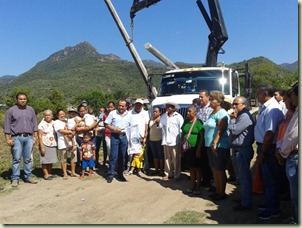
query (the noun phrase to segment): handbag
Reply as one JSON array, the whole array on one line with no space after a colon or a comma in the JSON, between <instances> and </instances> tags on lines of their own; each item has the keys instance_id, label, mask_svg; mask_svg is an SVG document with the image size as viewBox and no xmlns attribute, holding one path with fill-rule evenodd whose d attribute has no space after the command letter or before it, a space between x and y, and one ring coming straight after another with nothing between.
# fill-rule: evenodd
<instances>
[{"instance_id":1,"label":"handbag","mask_svg":"<svg viewBox=\"0 0 302 228\"><path fill-rule=\"evenodd\" d=\"M192 123L191 127L189 131L185 140L185 141L182 142L182 152L185 152L191 148L189 143L188 140L190 136L195 123L197 118L195 117L193 122Z\"/></svg>"}]
</instances>

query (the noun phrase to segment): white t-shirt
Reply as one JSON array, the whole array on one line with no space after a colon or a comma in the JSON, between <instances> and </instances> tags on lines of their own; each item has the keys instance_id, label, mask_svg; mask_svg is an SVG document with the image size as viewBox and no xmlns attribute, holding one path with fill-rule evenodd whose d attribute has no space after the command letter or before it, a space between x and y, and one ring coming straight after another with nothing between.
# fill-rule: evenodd
<instances>
[{"instance_id":1,"label":"white t-shirt","mask_svg":"<svg viewBox=\"0 0 302 228\"><path fill-rule=\"evenodd\" d=\"M85 123L86 126L91 126L94 122L96 119L97 118L93 115L89 114L86 114L83 116Z\"/></svg>"},{"instance_id":2,"label":"white t-shirt","mask_svg":"<svg viewBox=\"0 0 302 228\"><path fill-rule=\"evenodd\" d=\"M146 125L148 125L149 120L149 116L147 111L143 110L142 110L138 113L137 113L134 108L131 112L131 126L135 125L137 124L138 126L139 136L143 138L145 135L145 129Z\"/></svg>"},{"instance_id":3,"label":"white t-shirt","mask_svg":"<svg viewBox=\"0 0 302 228\"><path fill-rule=\"evenodd\" d=\"M59 120L55 120L54 123L54 127L55 131L57 134L57 139L58 149L63 149L67 148L66 143L64 138L64 134L62 134L58 131L62 129L64 130L66 125L67 124L63 121Z\"/></svg>"}]
</instances>

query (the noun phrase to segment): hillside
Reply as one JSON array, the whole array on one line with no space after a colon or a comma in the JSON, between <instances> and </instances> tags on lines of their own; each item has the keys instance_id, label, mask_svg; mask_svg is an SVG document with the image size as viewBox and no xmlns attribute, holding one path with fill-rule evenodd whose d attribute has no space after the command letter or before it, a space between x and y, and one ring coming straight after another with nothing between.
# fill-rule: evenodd
<instances>
[{"instance_id":1,"label":"hillside","mask_svg":"<svg viewBox=\"0 0 302 228\"><path fill-rule=\"evenodd\" d=\"M117 56L112 54L105 55L98 53L96 49L87 42L83 42L73 47L67 47L51 55L46 59L38 63L31 69L18 77L10 76L0 77L0 95L6 95L15 87L28 86L35 97L40 98L46 97L49 91L53 88L57 88L62 91L67 102L72 101L75 97L92 89L97 89L103 91L104 93L121 91L128 93L132 96L147 96L147 88L134 62L123 60ZM298 79L298 74L297 70L292 72L264 57L257 57L237 63L227 65L236 69L243 68L247 62L254 78L253 87L265 80L269 80L278 87L286 88L293 82ZM144 63L146 65L148 73L156 75L163 73L166 69L163 64L149 60L145 60ZM190 67L197 66L197 64L192 64L177 62L176 64L181 67ZM159 84L160 76L155 76L153 81L156 87Z\"/></svg>"},{"instance_id":2,"label":"hillside","mask_svg":"<svg viewBox=\"0 0 302 228\"><path fill-rule=\"evenodd\" d=\"M68 47L51 55L46 59L38 63L31 69L6 85L0 85L2 94L8 93L13 87L22 86L27 86L32 90L34 97L44 97L51 88L59 88L64 94L67 101L74 97L91 89L97 88L105 92L113 92L117 90L121 90L129 93L134 96L146 96L147 90L143 80L134 62L125 61L112 54L106 55L99 54L88 42L83 42L73 47ZM162 65L157 65L151 61L147 61L147 69L149 73L162 73L164 69Z\"/></svg>"}]
</instances>

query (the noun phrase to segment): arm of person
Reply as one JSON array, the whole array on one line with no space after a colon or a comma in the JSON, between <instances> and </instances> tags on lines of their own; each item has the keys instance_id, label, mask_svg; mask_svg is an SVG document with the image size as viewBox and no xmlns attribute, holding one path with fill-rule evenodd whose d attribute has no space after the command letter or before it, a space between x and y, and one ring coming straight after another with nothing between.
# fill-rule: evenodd
<instances>
[{"instance_id":1,"label":"arm of person","mask_svg":"<svg viewBox=\"0 0 302 228\"><path fill-rule=\"evenodd\" d=\"M243 113L237 118L235 122L231 121L229 128L233 135L238 135L242 132L249 126L253 124L251 120L248 115L249 114Z\"/></svg>"},{"instance_id":2,"label":"arm of person","mask_svg":"<svg viewBox=\"0 0 302 228\"><path fill-rule=\"evenodd\" d=\"M5 137L7 145L11 146L10 147L14 146L14 140L12 139L10 134L5 133Z\"/></svg>"},{"instance_id":3,"label":"arm of person","mask_svg":"<svg viewBox=\"0 0 302 228\"><path fill-rule=\"evenodd\" d=\"M40 151L42 158L45 154L45 150L42 138L44 133L43 130L39 129L38 134L39 143Z\"/></svg>"},{"instance_id":4,"label":"arm of person","mask_svg":"<svg viewBox=\"0 0 302 228\"><path fill-rule=\"evenodd\" d=\"M109 129L110 131L115 133L120 134L122 130L121 128L117 128L112 126L112 125L105 123L105 128Z\"/></svg>"},{"instance_id":5,"label":"arm of person","mask_svg":"<svg viewBox=\"0 0 302 228\"><path fill-rule=\"evenodd\" d=\"M88 132L94 129L97 125L97 121L93 121L95 122L91 125L89 126L79 126L79 122L76 126L75 129L77 133L83 133Z\"/></svg>"},{"instance_id":6,"label":"arm of person","mask_svg":"<svg viewBox=\"0 0 302 228\"><path fill-rule=\"evenodd\" d=\"M148 122L146 125L145 123L145 128L144 139L143 142L145 146L147 139L148 135L148 131L149 127Z\"/></svg>"},{"instance_id":7,"label":"arm of person","mask_svg":"<svg viewBox=\"0 0 302 228\"><path fill-rule=\"evenodd\" d=\"M201 151L204 146L204 129L202 129L199 134L199 142L197 147L196 156L198 158L202 157L201 156Z\"/></svg>"},{"instance_id":8,"label":"arm of person","mask_svg":"<svg viewBox=\"0 0 302 228\"><path fill-rule=\"evenodd\" d=\"M216 135L213 140L212 145L212 152L216 153L217 145L221 137L226 130L227 128L227 117L225 117L223 118L218 120L217 123L218 130Z\"/></svg>"}]
</instances>

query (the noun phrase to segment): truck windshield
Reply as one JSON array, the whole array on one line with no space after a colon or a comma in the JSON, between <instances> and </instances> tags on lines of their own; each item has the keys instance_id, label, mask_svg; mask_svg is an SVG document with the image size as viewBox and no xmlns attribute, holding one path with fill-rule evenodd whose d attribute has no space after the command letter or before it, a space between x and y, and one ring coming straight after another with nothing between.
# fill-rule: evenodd
<instances>
[{"instance_id":1,"label":"truck windshield","mask_svg":"<svg viewBox=\"0 0 302 228\"><path fill-rule=\"evenodd\" d=\"M209 91L216 90L221 91L225 94L229 94L229 89L230 85L229 78L227 72L229 71L213 70L199 70L201 71L180 72L165 74L162 76L162 80L160 85L159 92L158 96L167 96L181 94L198 94L200 90L205 89Z\"/></svg>"}]
</instances>

